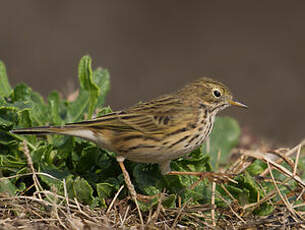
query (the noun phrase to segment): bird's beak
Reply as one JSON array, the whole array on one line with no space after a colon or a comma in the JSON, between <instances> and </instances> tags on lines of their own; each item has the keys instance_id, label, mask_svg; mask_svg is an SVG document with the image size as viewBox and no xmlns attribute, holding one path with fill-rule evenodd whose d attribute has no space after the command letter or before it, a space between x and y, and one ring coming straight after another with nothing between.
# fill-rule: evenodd
<instances>
[{"instance_id":1,"label":"bird's beak","mask_svg":"<svg viewBox=\"0 0 305 230\"><path fill-rule=\"evenodd\" d=\"M229 102L231 105L240 107L244 108L248 108L248 106L239 102L231 100L229 100Z\"/></svg>"}]
</instances>

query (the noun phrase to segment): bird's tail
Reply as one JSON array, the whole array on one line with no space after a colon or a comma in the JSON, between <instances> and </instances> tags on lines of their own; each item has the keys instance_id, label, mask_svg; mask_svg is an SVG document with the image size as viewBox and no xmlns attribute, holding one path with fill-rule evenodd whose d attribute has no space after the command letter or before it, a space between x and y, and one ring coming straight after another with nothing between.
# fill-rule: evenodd
<instances>
[{"instance_id":1,"label":"bird's tail","mask_svg":"<svg viewBox=\"0 0 305 230\"><path fill-rule=\"evenodd\" d=\"M40 127L22 128L18 129L14 129L10 131L11 133L16 134L27 135L29 134L34 135L38 135L55 134L65 134L63 133L67 132L67 127L63 126L40 126Z\"/></svg>"},{"instance_id":2,"label":"bird's tail","mask_svg":"<svg viewBox=\"0 0 305 230\"><path fill-rule=\"evenodd\" d=\"M9 131L14 134L27 135L40 135L57 134L73 136L75 136L96 142L97 138L93 131L88 127L86 127L79 125L72 125L66 124L68 125L60 126L44 126L28 128L13 129L13 130Z\"/></svg>"}]
</instances>

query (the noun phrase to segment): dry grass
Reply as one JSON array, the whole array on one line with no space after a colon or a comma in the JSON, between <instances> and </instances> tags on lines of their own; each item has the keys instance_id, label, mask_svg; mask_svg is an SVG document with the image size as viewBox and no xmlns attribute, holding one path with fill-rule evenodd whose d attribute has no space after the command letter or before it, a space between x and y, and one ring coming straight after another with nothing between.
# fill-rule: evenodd
<instances>
[{"instance_id":1,"label":"dry grass","mask_svg":"<svg viewBox=\"0 0 305 230\"><path fill-rule=\"evenodd\" d=\"M259 199L254 203L241 205L225 187L221 185L230 199L222 197L216 190L215 182L211 183L212 198L210 204L200 205L191 205L189 201L177 208L165 209L161 202L164 194L160 194L158 205L153 209L143 215L145 226L141 226L139 216L134 204L129 199L119 200L118 196L123 188L121 187L113 199L108 201L108 209L91 209L75 200L69 199L66 191L64 196L60 196L54 191L46 191L42 189L33 166L29 152L24 142L24 152L28 161L28 166L31 171L36 191L32 196L25 196L21 195L13 197L0 193L0 229L119 229L196 229L200 228L215 229L305 229L305 212L298 211L299 207L305 206L305 184L299 176L297 167L300 157L301 149L305 144L305 140L291 149L275 149L268 151L238 149L238 158L234 160L234 164L223 173L230 174L242 174L255 159L265 161L269 167L257 178L268 181L274 185L275 190L268 193L263 199ZM275 207L273 213L268 216L261 217L253 215L252 211L266 201ZM287 195L283 194L279 186L287 185L293 179L298 186ZM220 208L215 206L215 196L227 204L228 208ZM276 170L287 178L283 181L277 181L273 175ZM284 161L289 165L289 169L279 164ZM276 203L272 200L275 196L280 197ZM291 200L303 202L295 204ZM292 197L296 199L288 199Z\"/></svg>"}]
</instances>

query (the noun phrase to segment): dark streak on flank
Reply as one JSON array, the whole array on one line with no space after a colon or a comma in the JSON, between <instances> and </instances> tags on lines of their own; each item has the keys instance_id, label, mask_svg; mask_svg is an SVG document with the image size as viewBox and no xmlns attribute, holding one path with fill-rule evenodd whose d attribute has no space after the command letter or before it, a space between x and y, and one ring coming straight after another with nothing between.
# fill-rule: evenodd
<instances>
[{"instance_id":1,"label":"dark streak on flank","mask_svg":"<svg viewBox=\"0 0 305 230\"><path fill-rule=\"evenodd\" d=\"M202 141L200 140L196 142L195 145L195 146L199 146L197 145L201 144Z\"/></svg>"},{"instance_id":2,"label":"dark streak on flank","mask_svg":"<svg viewBox=\"0 0 305 230\"><path fill-rule=\"evenodd\" d=\"M205 141L206 137L202 136L195 144L196 146L201 144Z\"/></svg>"},{"instance_id":3,"label":"dark streak on flank","mask_svg":"<svg viewBox=\"0 0 305 230\"><path fill-rule=\"evenodd\" d=\"M185 136L177 141L171 144L168 148L171 148L178 144L182 142L188 138L190 137L190 135L186 135L188 136Z\"/></svg>"},{"instance_id":4,"label":"dark streak on flank","mask_svg":"<svg viewBox=\"0 0 305 230\"><path fill-rule=\"evenodd\" d=\"M196 135L192 137L189 141L189 144L196 139L199 139L197 138L201 135L200 134L196 134Z\"/></svg>"},{"instance_id":5,"label":"dark streak on flank","mask_svg":"<svg viewBox=\"0 0 305 230\"><path fill-rule=\"evenodd\" d=\"M128 136L127 136L121 139L124 141L127 141L140 138L143 138L143 135L130 135Z\"/></svg>"},{"instance_id":6,"label":"dark streak on flank","mask_svg":"<svg viewBox=\"0 0 305 230\"><path fill-rule=\"evenodd\" d=\"M167 134L166 136L169 137L167 136L175 135L180 133L185 132L189 129L185 128L182 128L180 129L179 129Z\"/></svg>"},{"instance_id":7,"label":"dark streak on flank","mask_svg":"<svg viewBox=\"0 0 305 230\"><path fill-rule=\"evenodd\" d=\"M129 152L131 152L129 151L135 150L139 148L154 148L157 146L153 145L148 145L140 144L129 148L126 150L124 151Z\"/></svg>"},{"instance_id":8,"label":"dark streak on flank","mask_svg":"<svg viewBox=\"0 0 305 230\"><path fill-rule=\"evenodd\" d=\"M130 135L123 138L123 141L127 141L135 139L139 139L148 140L160 141L158 138L150 137L142 135L138 134L140 135Z\"/></svg>"}]
</instances>

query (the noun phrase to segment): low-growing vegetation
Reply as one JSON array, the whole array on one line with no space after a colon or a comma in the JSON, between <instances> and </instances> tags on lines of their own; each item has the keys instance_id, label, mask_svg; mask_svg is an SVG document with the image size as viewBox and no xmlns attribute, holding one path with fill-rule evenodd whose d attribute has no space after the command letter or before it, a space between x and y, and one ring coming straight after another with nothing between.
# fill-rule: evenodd
<instances>
[{"instance_id":1,"label":"low-growing vegetation","mask_svg":"<svg viewBox=\"0 0 305 230\"><path fill-rule=\"evenodd\" d=\"M90 56L84 56L80 61L78 69L80 89L68 100L62 98L58 92L54 91L44 100L42 96L23 83L12 88L9 83L4 63L0 62L0 225L3 229L28 228L73 229L126 228L135 227L140 228L141 224L134 203L130 200L121 170L116 161L114 153L98 148L95 144L78 138L58 135L37 137L14 135L9 132L12 128L52 125L61 125L95 117L111 112L111 108L103 104L110 87L110 75L106 69L98 68L92 70ZM305 140L292 148L267 149L257 145L255 147L239 143L242 134L238 123L230 117L218 117L208 143L185 157L176 160L171 163L172 170L183 171L210 171L236 176L225 183L216 183L205 178L173 175L162 176L157 165L151 164L142 164L126 161L126 165L136 189L141 194L155 196L153 200L139 201L146 227L154 229L206 228L217 229L277 228L298 229L303 227L305 213L304 152Z\"/></svg>"}]
</instances>

